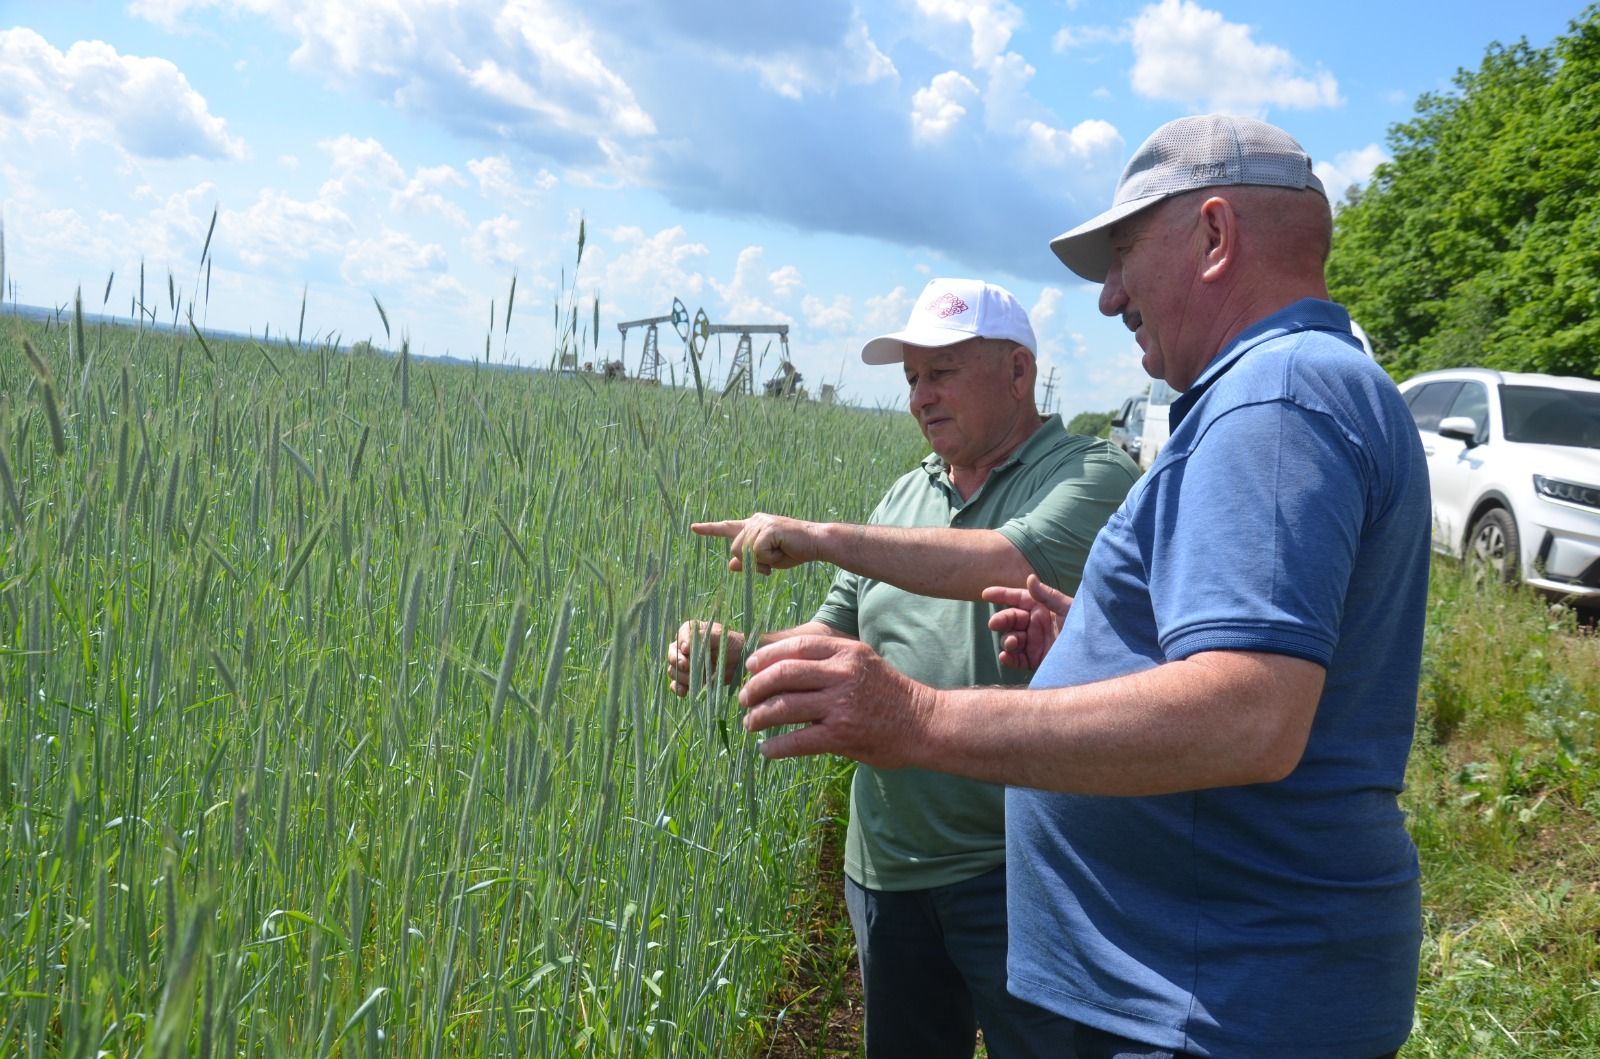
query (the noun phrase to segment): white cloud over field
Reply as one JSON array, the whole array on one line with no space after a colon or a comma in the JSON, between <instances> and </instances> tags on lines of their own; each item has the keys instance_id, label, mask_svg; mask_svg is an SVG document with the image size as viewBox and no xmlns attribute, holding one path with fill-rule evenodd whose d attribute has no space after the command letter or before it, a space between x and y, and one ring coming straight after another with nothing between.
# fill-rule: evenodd
<instances>
[{"instance_id":1,"label":"white cloud over field","mask_svg":"<svg viewBox=\"0 0 1600 1059\"><path fill-rule=\"evenodd\" d=\"M1284 48L1255 40L1251 26L1227 21L1220 12L1204 8L1192 0L1164 0L1146 8L1131 22L1131 38L1135 59L1131 75L1132 88L1141 96L1189 105L1197 111L1221 111L1252 114L1269 107L1301 109L1338 106L1341 102L1335 77L1326 70L1307 70Z\"/></svg>"},{"instance_id":2,"label":"white cloud over field","mask_svg":"<svg viewBox=\"0 0 1600 1059\"><path fill-rule=\"evenodd\" d=\"M74 145L91 140L111 144L136 157L150 159L244 159L250 155L243 141L229 132L226 120L212 113L206 99L196 91L178 67L166 59L121 54L105 41L78 41L62 52L29 28L0 29L0 138L31 142L42 137L62 137Z\"/></svg>"}]
</instances>

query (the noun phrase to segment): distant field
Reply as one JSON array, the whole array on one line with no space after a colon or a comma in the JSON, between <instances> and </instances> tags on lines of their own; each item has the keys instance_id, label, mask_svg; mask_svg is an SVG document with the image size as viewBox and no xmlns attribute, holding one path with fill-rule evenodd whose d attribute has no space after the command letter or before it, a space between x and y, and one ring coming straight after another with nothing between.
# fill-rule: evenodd
<instances>
[{"instance_id":1,"label":"distant field","mask_svg":"<svg viewBox=\"0 0 1600 1059\"><path fill-rule=\"evenodd\" d=\"M689 535L689 521L775 505L805 516L859 519L922 449L909 421L809 405L449 365L87 325L78 336L69 311L60 325L0 317L0 1053L7 1056L746 1055L772 1028L768 1000L786 957L839 770L828 762L763 764L725 697L667 693L662 649L682 618L703 615L758 629L808 619L831 575L822 567L751 582L727 573L721 549Z\"/></svg>"}]
</instances>

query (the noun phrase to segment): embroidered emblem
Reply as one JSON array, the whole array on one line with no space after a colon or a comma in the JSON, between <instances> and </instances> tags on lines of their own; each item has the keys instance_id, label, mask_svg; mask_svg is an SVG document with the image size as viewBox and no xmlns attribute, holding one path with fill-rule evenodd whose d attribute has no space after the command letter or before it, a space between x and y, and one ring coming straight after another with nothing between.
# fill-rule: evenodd
<instances>
[{"instance_id":1,"label":"embroidered emblem","mask_svg":"<svg viewBox=\"0 0 1600 1059\"><path fill-rule=\"evenodd\" d=\"M946 293L929 305L929 310L942 319L965 312L970 308L958 297L952 293Z\"/></svg>"}]
</instances>

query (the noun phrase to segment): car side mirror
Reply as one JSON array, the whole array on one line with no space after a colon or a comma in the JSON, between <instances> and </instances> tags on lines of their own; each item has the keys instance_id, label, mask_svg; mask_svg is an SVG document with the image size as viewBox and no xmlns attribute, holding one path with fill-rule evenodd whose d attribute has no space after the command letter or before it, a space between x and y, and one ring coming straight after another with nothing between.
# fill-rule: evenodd
<instances>
[{"instance_id":1,"label":"car side mirror","mask_svg":"<svg viewBox=\"0 0 1600 1059\"><path fill-rule=\"evenodd\" d=\"M1119 416L1112 419L1110 425L1114 427L1126 427L1126 420L1122 417Z\"/></svg>"},{"instance_id":2,"label":"car side mirror","mask_svg":"<svg viewBox=\"0 0 1600 1059\"><path fill-rule=\"evenodd\" d=\"M1471 417L1461 416L1451 416L1443 419L1439 424L1437 431L1440 436L1462 441L1470 448L1477 444L1478 426Z\"/></svg>"}]
</instances>

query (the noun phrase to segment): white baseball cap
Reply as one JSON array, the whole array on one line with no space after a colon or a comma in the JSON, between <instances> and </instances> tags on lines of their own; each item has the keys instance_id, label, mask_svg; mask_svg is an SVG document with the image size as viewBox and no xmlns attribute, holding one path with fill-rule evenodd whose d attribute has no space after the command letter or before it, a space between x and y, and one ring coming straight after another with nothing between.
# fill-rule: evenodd
<instances>
[{"instance_id":1,"label":"white baseball cap","mask_svg":"<svg viewBox=\"0 0 1600 1059\"><path fill-rule=\"evenodd\" d=\"M1257 119L1214 114L1178 118L1159 127L1132 156L1118 182L1110 209L1050 241L1051 248L1064 264L1081 278L1103 283L1111 265L1110 228L1119 221L1175 195L1204 188L1228 185L1253 185L1312 190L1327 197L1304 149L1283 130Z\"/></svg>"},{"instance_id":2,"label":"white baseball cap","mask_svg":"<svg viewBox=\"0 0 1600 1059\"><path fill-rule=\"evenodd\" d=\"M929 282L918 299L904 329L870 340L862 349L862 360L869 364L890 364L903 362L905 345L936 348L952 345L976 337L1011 340L1036 353L1036 340L1025 310L1011 293L1003 288L972 279L938 278Z\"/></svg>"}]
</instances>

